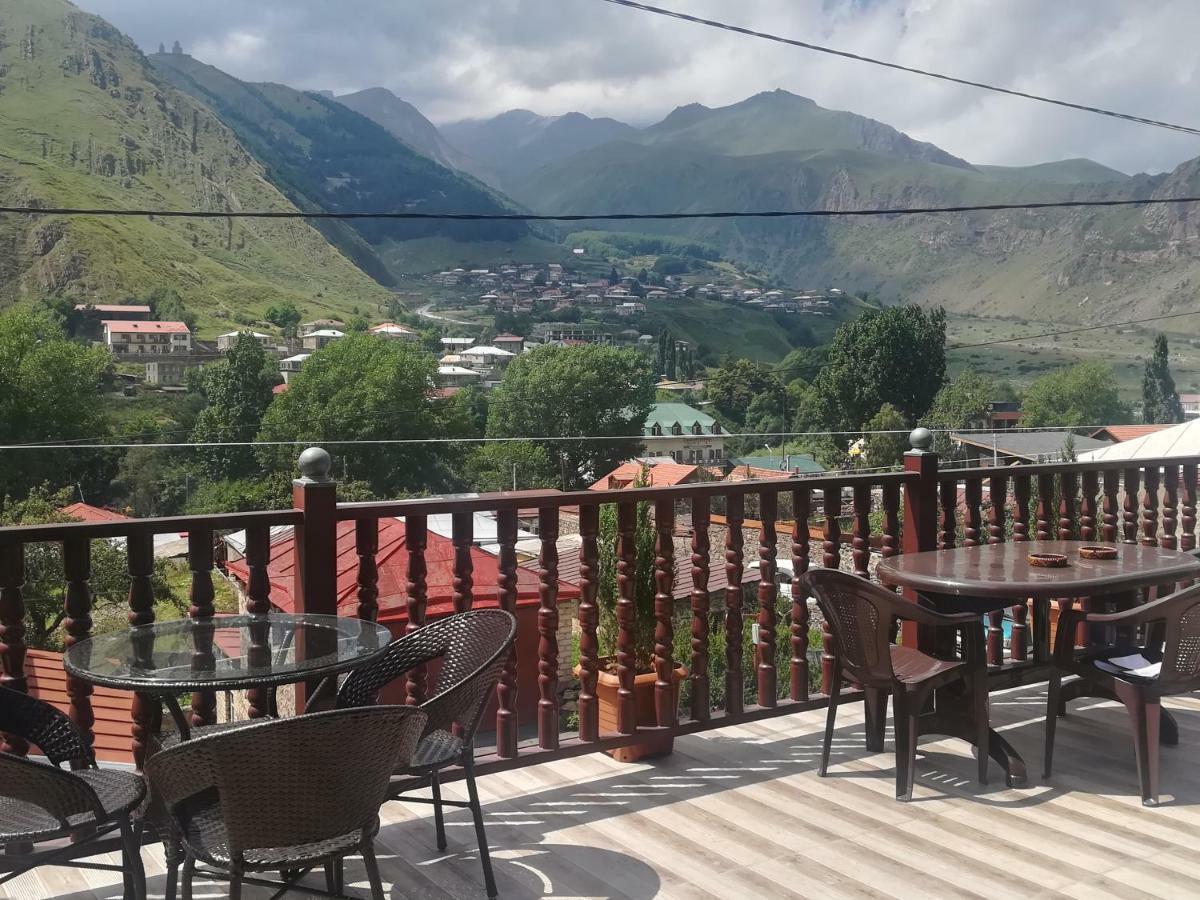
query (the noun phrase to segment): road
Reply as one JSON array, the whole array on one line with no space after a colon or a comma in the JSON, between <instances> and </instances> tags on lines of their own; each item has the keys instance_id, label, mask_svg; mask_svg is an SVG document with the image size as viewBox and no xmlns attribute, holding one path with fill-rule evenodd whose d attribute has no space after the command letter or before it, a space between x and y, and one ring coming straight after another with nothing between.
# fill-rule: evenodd
<instances>
[{"instance_id":1,"label":"road","mask_svg":"<svg viewBox=\"0 0 1200 900\"><path fill-rule=\"evenodd\" d=\"M469 322L435 314L431 311L433 307L433 303L428 303L417 310L417 315L423 318L471 327L477 327L477 323Z\"/></svg>"}]
</instances>

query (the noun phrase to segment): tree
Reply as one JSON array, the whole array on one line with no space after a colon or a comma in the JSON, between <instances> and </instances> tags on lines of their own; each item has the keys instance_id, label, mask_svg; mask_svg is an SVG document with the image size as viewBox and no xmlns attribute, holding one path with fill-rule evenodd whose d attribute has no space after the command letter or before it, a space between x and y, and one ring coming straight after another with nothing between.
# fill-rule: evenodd
<instances>
[{"instance_id":1,"label":"tree","mask_svg":"<svg viewBox=\"0 0 1200 900\"><path fill-rule=\"evenodd\" d=\"M445 431L433 399L437 363L433 356L405 342L379 340L369 335L351 334L312 355L285 392L274 399L264 416L259 438L268 441L301 441L306 443L437 438ZM396 496L402 492L435 490L451 483L442 447L425 443L409 444L334 444L328 448L334 455L336 476L343 481L364 481L378 496ZM300 447L261 448L258 459L271 471L293 473Z\"/></svg>"},{"instance_id":2,"label":"tree","mask_svg":"<svg viewBox=\"0 0 1200 900\"><path fill-rule=\"evenodd\" d=\"M568 487L578 487L610 471L618 463L640 453L643 442L639 436L654 401L654 377L649 359L635 350L592 345L573 347L546 345L514 358L490 400L488 436L525 438L544 446ZM537 440L541 438L582 438L578 440Z\"/></svg>"},{"instance_id":3,"label":"tree","mask_svg":"<svg viewBox=\"0 0 1200 900\"><path fill-rule=\"evenodd\" d=\"M157 51L160 55L166 53L166 49L164 44L161 41L158 46L158 51Z\"/></svg>"},{"instance_id":4,"label":"tree","mask_svg":"<svg viewBox=\"0 0 1200 900\"><path fill-rule=\"evenodd\" d=\"M364 333L368 331L370 327L370 322L364 317L360 315L351 318L348 322L346 328L347 332L352 333Z\"/></svg>"},{"instance_id":5,"label":"tree","mask_svg":"<svg viewBox=\"0 0 1200 900\"><path fill-rule=\"evenodd\" d=\"M111 355L102 348L91 348L65 339L62 330L49 316L16 308L0 315L0 444L22 444L104 438L110 428L101 401L101 390L111 366ZM35 486L44 483L57 487L87 480L90 494L107 488L112 461L95 451L15 451L0 469L0 506L6 502L5 497L22 498Z\"/></svg>"},{"instance_id":6,"label":"tree","mask_svg":"<svg viewBox=\"0 0 1200 900\"><path fill-rule=\"evenodd\" d=\"M902 414L889 404L884 404L878 411L865 425L865 449L862 458L867 466L873 467L897 465L903 462L903 455L909 448L908 429Z\"/></svg>"},{"instance_id":7,"label":"tree","mask_svg":"<svg viewBox=\"0 0 1200 900\"><path fill-rule=\"evenodd\" d=\"M1085 362L1041 376L1030 385L1023 402L1023 424L1032 427L1073 427L1127 423L1130 417L1129 409L1120 400L1115 376L1110 366L1099 362Z\"/></svg>"},{"instance_id":8,"label":"tree","mask_svg":"<svg viewBox=\"0 0 1200 900\"><path fill-rule=\"evenodd\" d=\"M203 369L199 386L207 401L192 431L192 440L199 443L236 442L252 440L261 427L264 415L273 398L272 388L279 380L276 365L252 334L241 333L224 359ZM254 473L258 469L253 449L242 445L198 448L198 456L203 474L210 480L237 478Z\"/></svg>"},{"instance_id":9,"label":"tree","mask_svg":"<svg viewBox=\"0 0 1200 900\"><path fill-rule=\"evenodd\" d=\"M941 455L949 457L954 453L953 443L949 436L949 432L971 429L984 429L988 427L992 401L999 399L1002 389L992 379L973 370L965 370L962 374L942 387L935 397L929 412L922 418L922 423L935 432L935 448Z\"/></svg>"},{"instance_id":10,"label":"tree","mask_svg":"<svg viewBox=\"0 0 1200 900\"><path fill-rule=\"evenodd\" d=\"M560 477L552 459L544 446L525 441L480 444L467 455L464 470L464 477L468 486L474 491L489 492L557 487Z\"/></svg>"},{"instance_id":11,"label":"tree","mask_svg":"<svg viewBox=\"0 0 1200 900\"><path fill-rule=\"evenodd\" d=\"M1158 334L1155 339L1152 357L1146 361L1142 387L1142 410L1144 422L1158 424L1174 424L1183 422L1184 418L1181 402L1169 366L1169 355L1166 335Z\"/></svg>"},{"instance_id":12,"label":"tree","mask_svg":"<svg viewBox=\"0 0 1200 900\"><path fill-rule=\"evenodd\" d=\"M656 536L647 501L636 505L634 542L636 558L634 577L634 611L635 671L640 672L651 670L655 628L654 603L655 594L654 565L656 554ZM618 515L615 504L604 504L601 508L597 540L598 548L598 579L597 602L599 609L598 641L601 655L607 657L616 655L618 632L616 609L618 597L617 553ZM635 480L636 487L646 484L645 472Z\"/></svg>"},{"instance_id":13,"label":"tree","mask_svg":"<svg viewBox=\"0 0 1200 900\"><path fill-rule=\"evenodd\" d=\"M180 321L185 323L191 331L195 332L196 324L196 315L187 309L180 295L173 288L154 288L144 297L145 303L150 306L153 319L160 321Z\"/></svg>"},{"instance_id":14,"label":"tree","mask_svg":"<svg viewBox=\"0 0 1200 900\"><path fill-rule=\"evenodd\" d=\"M614 286L620 283L620 276L614 264L611 269L607 280L610 286Z\"/></svg>"},{"instance_id":15,"label":"tree","mask_svg":"<svg viewBox=\"0 0 1200 900\"><path fill-rule=\"evenodd\" d=\"M707 397L722 416L740 428L749 424L749 410L756 399L765 396L777 398L771 403L779 403L783 393L783 387L777 376L762 363L744 359L734 361L726 360L708 379Z\"/></svg>"},{"instance_id":16,"label":"tree","mask_svg":"<svg viewBox=\"0 0 1200 900\"><path fill-rule=\"evenodd\" d=\"M896 408L910 427L928 411L945 378L945 312L939 308L928 310L915 306L900 306L881 311L871 311L839 327L830 348L828 362L813 381L825 426L844 431L857 431L885 402Z\"/></svg>"},{"instance_id":17,"label":"tree","mask_svg":"<svg viewBox=\"0 0 1200 900\"><path fill-rule=\"evenodd\" d=\"M302 316L301 310L291 301L285 301L279 304L270 306L265 315L265 320L281 329L285 337L294 337Z\"/></svg>"}]
</instances>

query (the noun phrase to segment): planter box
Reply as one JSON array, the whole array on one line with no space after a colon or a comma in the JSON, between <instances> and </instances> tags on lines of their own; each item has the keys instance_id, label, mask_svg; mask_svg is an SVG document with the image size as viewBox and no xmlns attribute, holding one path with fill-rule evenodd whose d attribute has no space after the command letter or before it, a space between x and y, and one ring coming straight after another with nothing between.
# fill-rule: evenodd
<instances>
[{"instance_id":1,"label":"planter box","mask_svg":"<svg viewBox=\"0 0 1200 900\"><path fill-rule=\"evenodd\" d=\"M602 659L597 681L597 693L599 726L601 733L616 733L617 727L618 691L620 683L617 675L603 669L612 660ZM634 700L636 711L636 722L639 727L653 727L657 725L654 695L656 675L653 671L636 675L634 681ZM656 734L649 737L644 741L607 751L612 758L621 762L634 762L644 758L669 754L673 748L673 735ZM674 677L672 702L674 707L678 707L680 683L689 676L688 668L677 664L674 670ZM575 671L577 678L580 670L577 666Z\"/></svg>"}]
</instances>

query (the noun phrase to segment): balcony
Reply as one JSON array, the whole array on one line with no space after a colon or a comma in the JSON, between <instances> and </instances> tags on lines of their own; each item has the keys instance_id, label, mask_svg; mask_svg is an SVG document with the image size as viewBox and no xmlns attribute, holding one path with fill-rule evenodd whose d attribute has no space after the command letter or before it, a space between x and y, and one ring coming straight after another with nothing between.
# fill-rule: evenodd
<instances>
[{"instance_id":1,"label":"balcony","mask_svg":"<svg viewBox=\"0 0 1200 900\"><path fill-rule=\"evenodd\" d=\"M548 492L339 504L325 454L306 454L291 509L274 512L0 528L0 655L6 684L25 688L21 582L24 545L52 540L64 544L68 644L88 635L88 549L91 539L126 538L130 570L130 621L153 620L148 568L155 534L188 533L194 615L211 615L214 535L245 529L246 608L266 614L272 607L272 527L295 530L293 605L307 612L338 612L338 522L353 533L354 588L339 612L374 619L380 614L379 522L402 516L407 578L401 599L408 628L422 625L431 606L430 525L438 515L451 519L449 606L497 605L518 612L519 566L537 573L535 615L519 616L518 656L503 678L476 759L502 896L966 896L1182 896L1193 892L1200 783L1188 766L1200 702L1189 695L1163 704L1177 711L1182 747L1163 751L1164 807L1142 808L1123 709L1104 701L1078 705L1058 732L1057 771L1047 784L1039 776L1050 621L1022 604L988 618L987 635L992 724L1030 761L1030 786L1010 790L994 768L990 785L977 785L969 747L951 738L921 743L913 803L894 802L891 728L884 753L866 753L861 706L850 702L839 717L829 778L815 777L833 659L829 632L810 647L811 610L802 595L778 595L777 568L800 573L817 564L872 577L877 560L903 553L1047 536L1195 550L1198 458L939 470L936 454L916 450L902 471L566 493ZM637 504L652 504L658 585L671 585L682 568L693 588L682 605L660 586L653 621L659 704L649 723L623 705L611 722L601 715L597 693L602 508L615 507L618 578L616 654L633 656ZM398 896L482 896L467 816L450 815L450 852L435 853L425 807L394 802L384 807L379 859ZM117 896L121 886L103 874L44 869L14 882L10 896ZM495 583L483 584L472 561L476 512L495 516ZM560 603L560 547L565 523L579 532L578 605ZM673 754L630 764L601 753L671 736ZM95 718L87 686L68 682L69 713L86 730ZM759 570L753 598L729 589L718 603L710 594L714 570L731 586ZM144 760L149 711L133 704L133 760ZM536 525L537 559L518 563L519 524ZM668 699L675 661L690 670L679 704ZM194 696L192 719L211 722L217 711L211 697ZM163 872L160 848L146 847L152 895ZM559 630L564 624L578 643L579 682L570 674L576 655ZM346 871L349 885L363 879L354 859ZM901 640L920 646L921 634L905 629Z\"/></svg>"}]
</instances>

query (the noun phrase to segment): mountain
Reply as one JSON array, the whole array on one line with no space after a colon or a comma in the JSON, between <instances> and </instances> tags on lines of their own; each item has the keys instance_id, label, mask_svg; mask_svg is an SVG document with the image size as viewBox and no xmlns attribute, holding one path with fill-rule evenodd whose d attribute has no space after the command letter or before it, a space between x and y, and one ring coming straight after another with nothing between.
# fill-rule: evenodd
<instances>
[{"instance_id":1,"label":"mountain","mask_svg":"<svg viewBox=\"0 0 1200 900\"><path fill-rule=\"evenodd\" d=\"M479 160L494 170L505 185L526 175L541 166L612 141L630 138L638 133L636 128L610 118L592 118L577 112L553 117L540 116L528 110L516 109L487 120L468 120L443 126L441 131L446 140L475 159Z\"/></svg>"},{"instance_id":2,"label":"mountain","mask_svg":"<svg viewBox=\"0 0 1200 900\"><path fill-rule=\"evenodd\" d=\"M450 169L422 155L380 125L339 102L315 92L302 92L279 84L248 84L184 54L156 54L150 59L163 76L217 113L251 152L265 165L270 177L293 202L305 209L338 212L369 210L408 210L426 212L500 213L513 210L511 202L473 178ZM322 221L322 232L361 267L387 285L412 265L402 251L404 242L434 237L466 245L484 241L513 242L529 236L527 226L517 222L486 222L359 220L351 222Z\"/></svg>"},{"instance_id":3,"label":"mountain","mask_svg":"<svg viewBox=\"0 0 1200 900\"><path fill-rule=\"evenodd\" d=\"M334 99L381 126L400 141L420 154L448 168L468 173L490 184L496 177L484 165L452 146L429 120L414 106L385 88L376 87L335 97L331 92L322 92L322 95Z\"/></svg>"},{"instance_id":4,"label":"mountain","mask_svg":"<svg viewBox=\"0 0 1200 900\"><path fill-rule=\"evenodd\" d=\"M271 183L263 167L211 111L166 82L129 39L103 20L60 0L0 0L0 198L5 204L88 207L295 211L295 206ZM389 295L307 224L297 220L263 220L52 217L0 218L0 303L58 295L109 302L172 286L199 315L203 331L229 326L229 319L253 321L272 303L291 298L312 314L347 314L353 305L382 303Z\"/></svg>"}]
</instances>

